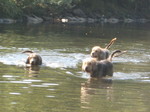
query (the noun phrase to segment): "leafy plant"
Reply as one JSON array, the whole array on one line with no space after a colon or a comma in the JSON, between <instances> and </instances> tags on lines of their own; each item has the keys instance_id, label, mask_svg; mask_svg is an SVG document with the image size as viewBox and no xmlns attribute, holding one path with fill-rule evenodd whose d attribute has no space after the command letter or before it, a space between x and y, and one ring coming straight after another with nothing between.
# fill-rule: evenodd
<instances>
[{"instance_id":1,"label":"leafy plant","mask_svg":"<svg viewBox=\"0 0 150 112\"><path fill-rule=\"evenodd\" d=\"M12 18L20 16L22 14L22 10L17 6L14 0L0 0L0 16L5 17L14 17Z\"/></svg>"},{"instance_id":2,"label":"leafy plant","mask_svg":"<svg viewBox=\"0 0 150 112\"><path fill-rule=\"evenodd\" d=\"M75 8L79 8L85 11L86 14L95 13L95 12L101 14L99 15L114 16L120 16L124 17L129 15L134 16L141 16L150 17L149 15L150 9L150 0L107 0L0 0L0 17L8 17L15 18L20 17L24 15L29 15L48 16L58 16L62 15L68 11L69 13L75 6Z\"/></svg>"}]
</instances>

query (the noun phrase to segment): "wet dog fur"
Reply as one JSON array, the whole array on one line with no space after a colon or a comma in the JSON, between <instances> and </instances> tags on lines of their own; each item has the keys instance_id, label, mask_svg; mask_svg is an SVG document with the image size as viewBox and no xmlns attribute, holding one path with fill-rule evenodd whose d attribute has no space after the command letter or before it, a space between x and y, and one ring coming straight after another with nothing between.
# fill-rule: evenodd
<instances>
[{"instance_id":1,"label":"wet dog fur","mask_svg":"<svg viewBox=\"0 0 150 112\"><path fill-rule=\"evenodd\" d=\"M42 60L41 56L33 52L33 51L28 50L21 53L28 53L29 55L26 61L26 64L28 64L32 66L37 65L42 65Z\"/></svg>"},{"instance_id":2,"label":"wet dog fur","mask_svg":"<svg viewBox=\"0 0 150 112\"><path fill-rule=\"evenodd\" d=\"M84 61L83 60L82 69L83 71L89 73L91 77L101 78L102 77L109 76L113 76L113 66L112 61L111 63L113 57L115 57L119 56L127 51L123 51L123 52L119 50L117 50L113 52L109 57L110 58L103 60L99 61L98 62L96 58L90 58Z\"/></svg>"},{"instance_id":3,"label":"wet dog fur","mask_svg":"<svg viewBox=\"0 0 150 112\"><path fill-rule=\"evenodd\" d=\"M92 49L91 53L90 53L92 58L95 58L100 61L101 60L107 59L108 58L110 54L109 50L108 50L113 43L117 40L117 38L113 38L110 42L105 48L101 48L100 46L94 46Z\"/></svg>"}]
</instances>

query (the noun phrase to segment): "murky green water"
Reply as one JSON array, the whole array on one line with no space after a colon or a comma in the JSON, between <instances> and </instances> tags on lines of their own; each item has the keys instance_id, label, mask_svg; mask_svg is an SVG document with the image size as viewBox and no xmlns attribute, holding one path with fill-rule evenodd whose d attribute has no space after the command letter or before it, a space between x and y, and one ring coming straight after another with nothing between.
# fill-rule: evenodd
<instances>
[{"instance_id":1,"label":"murky green water","mask_svg":"<svg viewBox=\"0 0 150 112\"><path fill-rule=\"evenodd\" d=\"M150 105L150 71L149 67L150 63L150 24L118 24L90 25L77 25L43 24L38 25L0 25L0 102L0 112L149 112L150 110L149 103ZM119 49L128 51L127 53L119 57L113 59L114 67L114 75L112 78L100 80L91 80L87 74L81 71L82 60L89 57L90 51L93 46L98 45L105 47L108 42L115 37L119 38L116 42L110 49L112 51ZM43 57L43 64L38 73L29 69L24 69L24 63L27 57L27 55L21 53L22 51L30 49L38 53Z\"/></svg>"}]
</instances>

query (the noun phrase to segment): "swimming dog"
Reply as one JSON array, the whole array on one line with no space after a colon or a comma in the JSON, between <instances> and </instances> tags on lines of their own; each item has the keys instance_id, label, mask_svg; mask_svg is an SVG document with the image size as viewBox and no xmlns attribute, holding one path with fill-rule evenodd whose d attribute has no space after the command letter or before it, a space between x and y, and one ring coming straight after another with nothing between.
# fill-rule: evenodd
<instances>
[{"instance_id":1,"label":"swimming dog","mask_svg":"<svg viewBox=\"0 0 150 112\"><path fill-rule=\"evenodd\" d=\"M42 65L42 60L41 56L32 51L28 50L21 53L28 53L29 55L26 61L26 64L28 64L32 66L37 65Z\"/></svg>"},{"instance_id":2,"label":"swimming dog","mask_svg":"<svg viewBox=\"0 0 150 112\"><path fill-rule=\"evenodd\" d=\"M92 58L95 58L100 61L101 60L107 59L108 58L110 54L109 50L108 50L113 43L117 40L117 38L113 38L110 42L105 48L101 48L100 46L94 46L92 49L91 53L90 53Z\"/></svg>"},{"instance_id":3,"label":"swimming dog","mask_svg":"<svg viewBox=\"0 0 150 112\"><path fill-rule=\"evenodd\" d=\"M82 68L83 71L89 73L91 77L104 77L108 75L109 76L113 76L113 66L112 61L111 63L113 57L115 57L119 56L127 51L123 51L117 50L115 51L109 56L110 57L104 60L99 61L98 62L96 58L90 58L86 60L83 61Z\"/></svg>"}]
</instances>

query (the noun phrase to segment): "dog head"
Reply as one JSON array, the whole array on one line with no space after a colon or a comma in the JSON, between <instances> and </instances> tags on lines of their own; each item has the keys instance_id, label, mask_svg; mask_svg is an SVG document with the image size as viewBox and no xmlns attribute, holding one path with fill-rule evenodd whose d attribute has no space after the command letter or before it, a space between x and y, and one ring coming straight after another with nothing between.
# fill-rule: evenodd
<instances>
[{"instance_id":1,"label":"dog head","mask_svg":"<svg viewBox=\"0 0 150 112\"><path fill-rule=\"evenodd\" d=\"M98 47L100 46L96 46L92 48L91 55L92 58L95 58L100 61L101 60L107 59L109 56L109 50L104 48Z\"/></svg>"},{"instance_id":2,"label":"dog head","mask_svg":"<svg viewBox=\"0 0 150 112\"><path fill-rule=\"evenodd\" d=\"M29 55L27 59L26 64L33 65L41 65L42 63L42 58L38 55L35 53L31 51L25 51L22 53L27 53Z\"/></svg>"},{"instance_id":3,"label":"dog head","mask_svg":"<svg viewBox=\"0 0 150 112\"><path fill-rule=\"evenodd\" d=\"M93 47L91 53L91 57L96 58L100 57L101 51L102 53L102 48L98 46L94 46L96 47Z\"/></svg>"},{"instance_id":4,"label":"dog head","mask_svg":"<svg viewBox=\"0 0 150 112\"><path fill-rule=\"evenodd\" d=\"M93 72L96 68L97 67L96 64L96 59L92 58L87 58L89 59L84 60L82 65L82 69L83 71L88 73L93 74Z\"/></svg>"},{"instance_id":5,"label":"dog head","mask_svg":"<svg viewBox=\"0 0 150 112\"><path fill-rule=\"evenodd\" d=\"M31 53L33 54L30 54L28 58L29 62L29 64L34 65L38 65L40 60L38 55L35 53Z\"/></svg>"}]
</instances>

